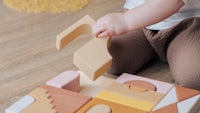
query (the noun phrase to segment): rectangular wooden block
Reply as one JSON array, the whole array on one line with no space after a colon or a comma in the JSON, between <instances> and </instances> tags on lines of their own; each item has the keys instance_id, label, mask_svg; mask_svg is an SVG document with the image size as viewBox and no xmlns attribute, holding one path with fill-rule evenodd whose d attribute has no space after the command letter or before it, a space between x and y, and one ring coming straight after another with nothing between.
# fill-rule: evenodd
<instances>
[{"instance_id":1,"label":"rectangular wooden block","mask_svg":"<svg viewBox=\"0 0 200 113\"><path fill-rule=\"evenodd\" d=\"M120 83L124 83L128 81L135 80L140 80L147 81L155 85L156 87L156 92L162 93L165 94L170 91L170 90L173 86L173 84L168 83L164 82L151 79L138 76L126 73L123 74L119 77L118 77L116 81Z\"/></svg>"},{"instance_id":2,"label":"rectangular wooden block","mask_svg":"<svg viewBox=\"0 0 200 113\"><path fill-rule=\"evenodd\" d=\"M113 113L148 113L148 112L141 110L131 107L116 103L115 103L111 101L104 100L102 99L97 98L93 99L81 108L77 113L85 113L94 106L97 105L103 105L101 104L109 106L112 112ZM93 113L100 113L97 111L95 112Z\"/></svg>"},{"instance_id":3,"label":"rectangular wooden block","mask_svg":"<svg viewBox=\"0 0 200 113\"><path fill-rule=\"evenodd\" d=\"M115 82L105 90L100 93L97 97L98 98L113 102L135 108L149 112L153 109L158 102L164 97L164 94L149 90L144 91L140 92L129 89L129 87L127 85Z\"/></svg>"},{"instance_id":4,"label":"rectangular wooden block","mask_svg":"<svg viewBox=\"0 0 200 113\"><path fill-rule=\"evenodd\" d=\"M107 49L107 48L109 45L110 38L97 38L93 37L92 32L92 26L95 22L89 15L86 16L82 18L74 24L57 36L56 43L56 47L59 49L63 48L66 45L70 42L77 37L82 34L89 34L92 38L89 42L82 46L81 48L74 52L73 62L76 67L77 67L87 75L93 80L94 80L104 73L108 70L111 64L112 58Z\"/></svg>"},{"instance_id":5,"label":"rectangular wooden block","mask_svg":"<svg viewBox=\"0 0 200 113\"><path fill-rule=\"evenodd\" d=\"M80 76L78 72L76 71L67 71L65 72L64 72L50 80L46 82L47 85L55 87L64 89L76 92L79 92L80 90Z\"/></svg>"},{"instance_id":6,"label":"rectangular wooden block","mask_svg":"<svg viewBox=\"0 0 200 113\"><path fill-rule=\"evenodd\" d=\"M79 49L78 50L74 52L73 62L76 66L93 80L97 79L98 77L107 71L110 67L112 62L112 58L107 49L107 45L109 41L109 38L94 38L91 40Z\"/></svg>"},{"instance_id":7,"label":"rectangular wooden block","mask_svg":"<svg viewBox=\"0 0 200 113\"><path fill-rule=\"evenodd\" d=\"M46 90L48 90L50 95L51 95L50 99L54 101L53 102L52 104L56 107L55 108L58 113L74 113L79 109L85 104L89 101L90 101L91 97L86 96L84 95L78 94L78 93L67 90L57 88L45 85L41 86L41 88L44 88Z\"/></svg>"},{"instance_id":8,"label":"rectangular wooden block","mask_svg":"<svg viewBox=\"0 0 200 113\"><path fill-rule=\"evenodd\" d=\"M27 95L25 96L19 100L15 103L5 110L5 113L20 113L25 109L30 106L35 102L35 99L32 97Z\"/></svg>"},{"instance_id":9,"label":"rectangular wooden block","mask_svg":"<svg viewBox=\"0 0 200 113\"><path fill-rule=\"evenodd\" d=\"M21 112L19 113L56 113L56 110L55 110L53 105L52 104L51 105L52 101L49 97L51 96L49 95L47 90L39 88L38 88L34 90L30 93L28 95L34 98L35 98L35 102L30 106L25 109Z\"/></svg>"}]
</instances>

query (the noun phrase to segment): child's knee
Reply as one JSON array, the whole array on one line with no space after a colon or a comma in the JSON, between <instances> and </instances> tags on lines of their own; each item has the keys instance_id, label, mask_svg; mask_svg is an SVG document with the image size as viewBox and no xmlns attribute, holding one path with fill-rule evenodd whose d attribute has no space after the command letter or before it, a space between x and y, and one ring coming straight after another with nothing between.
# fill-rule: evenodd
<instances>
[{"instance_id":1,"label":"child's knee","mask_svg":"<svg viewBox=\"0 0 200 113\"><path fill-rule=\"evenodd\" d=\"M188 72L188 70L178 70L180 71L176 73L180 75L176 75L172 73L177 84L181 86L190 88L200 90L200 73L199 71L193 72Z\"/></svg>"}]
</instances>

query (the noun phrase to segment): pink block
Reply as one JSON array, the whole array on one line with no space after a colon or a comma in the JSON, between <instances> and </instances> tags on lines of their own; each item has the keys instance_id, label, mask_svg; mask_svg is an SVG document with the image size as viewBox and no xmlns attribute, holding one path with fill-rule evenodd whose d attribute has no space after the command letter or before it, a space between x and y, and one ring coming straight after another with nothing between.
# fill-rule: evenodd
<instances>
[{"instance_id":1,"label":"pink block","mask_svg":"<svg viewBox=\"0 0 200 113\"><path fill-rule=\"evenodd\" d=\"M169 90L170 92L170 90L173 86L173 84L168 83L155 80L148 78L146 78L130 74L126 73L123 73L122 75L118 77L116 81L120 83L124 83L128 81L135 80L143 80L151 83L155 85L157 90L155 91L163 94L166 94Z\"/></svg>"},{"instance_id":2,"label":"pink block","mask_svg":"<svg viewBox=\"0 0 200 113\"><path fill-rule=\"evenodd\" d=\"M64 72L52 79L46 82L47 85L55 87L64 89L76 92L79 92L80 90L80 76L78 72L76 71L67 71L65 72Z\"/></svg>"}]
</instances>

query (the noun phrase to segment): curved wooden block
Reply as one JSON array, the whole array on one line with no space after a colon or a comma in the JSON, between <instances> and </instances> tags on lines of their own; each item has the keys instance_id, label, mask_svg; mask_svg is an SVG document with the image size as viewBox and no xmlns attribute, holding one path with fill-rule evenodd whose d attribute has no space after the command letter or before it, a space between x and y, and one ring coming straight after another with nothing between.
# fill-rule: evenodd
<instances>
[{"instance_id":1,"label":"curved wooden block","mask_svg":"<svg viewBox=\"0 0 200 113\"><path fill-rule=\"evenodd\" d=\"M111 113L112 111L112 109L108 106L104 104L97 104L93 106L85 113Z\"/></svg>"},{"instance_id":2,"label":"curved wooden block","mask_svg":"<svg viewBox=\"0 0 200 113\"><path fill-rule=\"evenodd\" d=\"M75 113L85 113L89 110L96 105L103 104L109 106L111 109L111 113L149 113L149 112L134 108L135 107L131 107L123 105L122 104L109 101L97 98L95 98L93 99L86 104L80 109ZM96 111L96 112L93 113L100 113L98 112L103 113L107 113L105 112Z\"/></svg>"},{"instance_id":3,"label":"curved wooden block","mask_svg":"<svg viewBox=\"0 0 200 113\"><path fill-rule=\"evenodd\" d=\"M156 91L156 86L153 84L149 82L141 80L131 80L124 83L124 84L128 85L130 89L134 89L132 90L136 89L138 91L142 91L143 92L149 90ZM141 89L136 88L138 87Z\"/></svg>"},{"instance_id":4,"label":"curved wooden block","mask_svg":"<svg viewBox=\"0 0 200 113\"><path fill-rule=\"evenodd\" d=\"M87 15L85 16L74 24L68 28L64 31L62 32L58 35L57 34L56 45L57 49L59 49L59 50L66 46L69 43L79 36L83 34L87 34L92 35L92 34L91 30L92 32L91 26L96 22L89 16Z\"/></svg>"},{"instance_id":5,"label":"curved wooden block","mask_svg":"<svg viewBox=\"0 0 200 113\"><path fill-rule=\"evenodd\" d=\"M76 92L79 92L80 90L80 76L78 72L77 71L69 70L70 71L66 71L57 76L46 82L46 84L50 86L64 89Z\"/></svg>"},{"instance_id":6,"label":"curved wooden block","mask_svg":"<svg viewBox=\"0 0 200 113\"><path fill-rule=\"evenodd\" d=\"M169 83L164 82L152 79L143 77L130 74L126 73L124 73L119 77L118 77L116 81L123 84L128 81L135 80L139 80L148 82L152 84L156 87L156 92L163 93L161 94L166 94L172 89L174 85Z\"/></svg>"},{"instance_id":7,"label":"curved wooden block","mask_svg":"<svg viewBox=\"0 0 200 113\"><path fill-rule=\"evenodd\" d=\"M94 36L91 40L76 51L74 53L73 61L74 65L80 69L82 71L88 76L92 79L94 80L97 78L109 69L111 65L112 58L108 51L108 47L110 43L110 38L94 38ZM87 16L84 17L74 24L57 36L56 48L60 49L62 48L78 36L82 34L88 34L92 35L92 26L95 22L91 17Z\"/></svg>"}]
</instances>

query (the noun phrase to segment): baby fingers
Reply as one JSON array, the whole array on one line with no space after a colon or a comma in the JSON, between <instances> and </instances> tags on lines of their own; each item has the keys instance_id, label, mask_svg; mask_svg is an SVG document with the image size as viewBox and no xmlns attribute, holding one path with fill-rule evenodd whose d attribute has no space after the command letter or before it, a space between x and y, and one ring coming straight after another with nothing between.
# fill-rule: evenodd
<instances>
[{"instance_id":1,"label":"baby fingers","mask_svg":"<svg viewBox=\"0 0 200 113\"><path fill-rule=\"evenodd\" d=\"M99 37L100 34L107 30L107 26L104 24L95 24L93 27L93 33L95 37Z\"/></svg>"}]
</instances>

